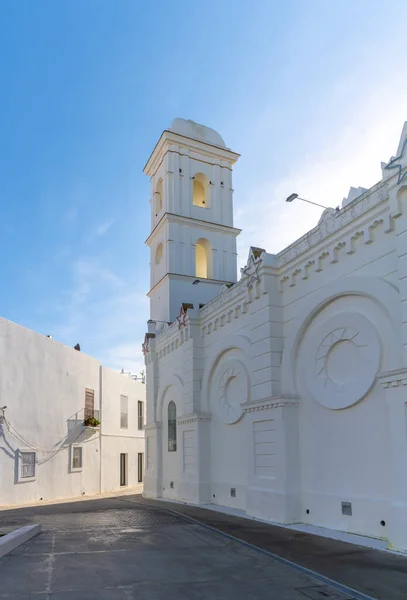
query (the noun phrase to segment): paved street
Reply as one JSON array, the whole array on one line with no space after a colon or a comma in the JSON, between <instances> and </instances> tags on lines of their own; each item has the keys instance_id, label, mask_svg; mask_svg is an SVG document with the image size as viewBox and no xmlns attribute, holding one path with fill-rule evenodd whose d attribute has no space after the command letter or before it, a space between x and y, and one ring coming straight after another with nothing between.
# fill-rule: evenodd
<instances>
[{"instance_id":1,"label":"paved street","mask_svg":"<svg viewBox=\"0 0 407 600\"><path fill-rule=\"evenodd\" d=\"M120 497L0 512L0 527L40 522L44 531L38 536L0 560L0 599L31 600L35 599L66 600L230 600L349 600L352 596L338 592L303 574L243 545L188 521L163 509L144 506L132 501L131 497Z\"/></svg>"},{"instance_id":2,"label":"paved street","mask_svg":"<svg viewBox=\"0 0 407 600\"><path fill-rule=\"evenodd\" d=\"M138 497L137 502L173 510L198 521L202 524L216 529L253 545L281 558L299 565L377 600L407 600L407 556L403 554L386 552L346 542L286 528L199 507L154 500L148 500Z\"/></svg>"}]
</instances>

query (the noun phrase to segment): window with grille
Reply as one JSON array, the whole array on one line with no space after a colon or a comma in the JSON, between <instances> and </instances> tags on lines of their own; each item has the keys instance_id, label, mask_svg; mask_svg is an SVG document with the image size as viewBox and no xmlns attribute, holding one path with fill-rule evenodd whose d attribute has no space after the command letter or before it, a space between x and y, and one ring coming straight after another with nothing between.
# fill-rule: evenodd
<instances>
[{"instance_id":1,"label":"window with grille","mask_svg":"<svg viewBox=\"0 0 407 600\"><path fill-rule=\"evenodd\" d=\"M128 428L128 397L121 394L120 399L121 412L120 415L120 427L126 429Z\"/></svg>"},{"instance_id":2,"label":"window with grille","mask_svg":"<svg viewBox=\"0 0 407 600\"><path fill-rule=\"evenodd\" d=\"M82 469L83 463L83 450L81 446L73 446L72 449L72 469Z\"/></svg>"},{"instance_id":3,"label":"window with grille","mask_svg":"<svg viewBox=\"0 0 407 600\"><path fill-rule=\"evenodd\" d=\"M175 402L171 401L168 406L168 452L177 451L177 438L176 415L176 407Z\"/></svg>"},{"instance_id":4,"label":"window with grille","mask_svg":"<svg viewBox=\"0 0 407 600\"><path fill-rule=\"evenodd\" d=\"M138 430L142 430L144 427L144 405L142 401L138 401Z\"/></svg>"},{"instance_id":5,"label":"window with grille","mask_svg":"<svg viewBox=\"0 0 407 600\"><path fill-rule=\"evenodd\" d=\"M35 476L36 452L20 452L20 478L23 479L34 478Z\"/></svg>"},{"instance_id":6,"label":"window with grille","mask_svg":"<svg viewBox=\"0 0 407 600\"><path fill-rule=\"evenodd\" d=\"M139 483L143 482L143 478L144 462L144 453L138 453L138 481Z\"/></svg>"},{"instance_id":7,"label":"window with grille","mask_svg":"<svg viewBox=\"0 0 407 600\"><path fill-rule=\"evenodd\" d=\"M85 389L85 406L84 417L86 421L86 419L94 417L94 390L89 389Z\"/></svg>"}]
</instances>

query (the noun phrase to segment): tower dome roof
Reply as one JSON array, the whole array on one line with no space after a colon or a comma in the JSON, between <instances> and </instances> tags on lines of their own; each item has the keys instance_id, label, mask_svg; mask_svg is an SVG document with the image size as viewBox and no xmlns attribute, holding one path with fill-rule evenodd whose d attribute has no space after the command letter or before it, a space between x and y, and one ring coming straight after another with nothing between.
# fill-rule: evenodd
<instances>
[{"instance_id":1,"label":"tower dome roof","mask_svg":"<svg viewBox=\"0 0 407 600\"><path fill-rule=\"evenodd\" d=\"M199 140L208 144L227 148L222 136L214 130L203 125L198 124L193 121L180 118L176 118L171 122L170 130L183 136Z\"/></svg>"}]
</instances>

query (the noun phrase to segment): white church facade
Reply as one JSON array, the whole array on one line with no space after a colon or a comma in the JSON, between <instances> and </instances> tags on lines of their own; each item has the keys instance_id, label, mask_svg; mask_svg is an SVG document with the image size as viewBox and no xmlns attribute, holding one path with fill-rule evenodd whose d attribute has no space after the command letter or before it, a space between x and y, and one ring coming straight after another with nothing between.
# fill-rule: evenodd
<instances>
[{"instance_id":1,"label":"white church facade","mask_svg":"<svg viewBox=\"0 0 407 600\"><path fill-rule=\"evenodd\" d=\"M146 463L144 495L153 498L165 498L201 505L212 504L240 509L250 516L283 524L304 523L386 539L392 548L407 549L407 122L394 158L382 166L382 180L369 190L352 189L340 210L326 209L316 227L276 256L252 247L238 281L236 275L236 238L240 231L233 226L232 169L238 157L214 130L177 118L168 130L163 132L144 169L151 181L151 233L147 241L151 251L151 313L144 345L147 381Z\"/></svg>"},{"instance_id":2,"label":"white church facade","mask_svg":"<svg viewBox=\"0 0 407 600\"><path fill-rule=\"evenodd\" d=\"M138 380L103 366L93 357L0 317L0 507L6 507L131 490L140 493L143 487L145 441L144 434L146 387L142 378Z\"/></svg>"}]
</instances>

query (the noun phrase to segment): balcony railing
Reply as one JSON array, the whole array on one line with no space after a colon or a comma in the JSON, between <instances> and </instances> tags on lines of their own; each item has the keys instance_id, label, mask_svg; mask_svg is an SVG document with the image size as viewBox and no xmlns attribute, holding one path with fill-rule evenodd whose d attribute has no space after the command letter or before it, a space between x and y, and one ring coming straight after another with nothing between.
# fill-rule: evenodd
<instances>
[{"instance_id":1,"label":"balcony railing","mask_svg":"<svg viewBox=\"0 0 407 600\"><path fill-rule=\"evenodd\" d=\"M93 409L94 410L84 408L72 415L67 421L68 425L68 431L72 432L76 431L81 427L87 427L95 429L99 429L100 425L95 423L100 423L100 411ZM93 422L94 424L90 424ZM95 419L95 421L92 420Z\"/></svg>"},{"instance_id":2,"label":"balcony railing","mask_svg":"<svg viewBox=\"0 0 407 600\"><path fill-rule=\"evenodd\" d=\"M100 411L98 410L85 408L84 411L84 416L83 425L87 427L99 427L100 423Z\"/></svg>"}]
</instances>

